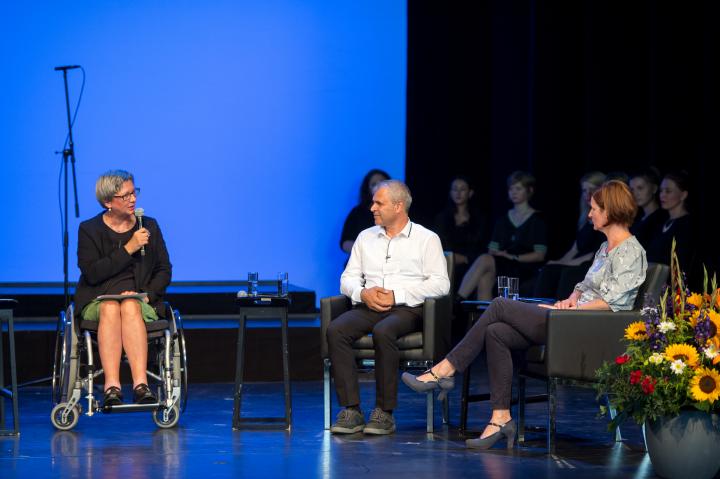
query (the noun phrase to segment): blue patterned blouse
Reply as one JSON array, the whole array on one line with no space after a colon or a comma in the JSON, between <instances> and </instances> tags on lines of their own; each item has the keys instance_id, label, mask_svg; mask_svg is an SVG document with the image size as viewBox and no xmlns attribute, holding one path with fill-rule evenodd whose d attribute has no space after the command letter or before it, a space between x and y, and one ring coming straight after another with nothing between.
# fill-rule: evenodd
<instances>
[{"instance_id":1,"label":"blue patterned blouse","mask_svg":"<svg viewBox=\"0 0 720 479\"><path fill-rule=\"evenodd\" d=\"M631 236L608 253L608 241L603 242L596 254L593 263L587 273L584 280L576 285L575 289L582 293L576 304L581 305L600 298L607 303L613 311L633 309L638 290L645 280L647 267L646 253L635 236Z\"/></svg>"}]
</instances>

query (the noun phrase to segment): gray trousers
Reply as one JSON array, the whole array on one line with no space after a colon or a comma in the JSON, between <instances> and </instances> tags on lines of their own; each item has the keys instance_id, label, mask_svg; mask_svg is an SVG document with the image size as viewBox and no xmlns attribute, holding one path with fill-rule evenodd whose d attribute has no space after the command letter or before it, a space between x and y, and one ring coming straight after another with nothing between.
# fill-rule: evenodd
<instances>
[{"instance_id":1,"label":"gray trousers","mask_svg":"<svg viewBox=\"0 0 720 479\"><path fill-rule=\"evenodd\" d=\"M344 313L330 323L327 330L327 337L333 376L340 405L345 406L360 405L360 400L357 367L352 345L357 340L368 333L372 333L375 355L376 406L384 410L396 409L399 360L398 348L396 342L399 337L422 329L422 306L414 307L399 306L381 314L371 310L364 305L359 305Z\"/></svg>"},{"instance_id":2,"label":"gray trousers","mask_svg":"<svg viewBox=\"0 0 720 479\"><path fill-rule=\"evenodd\" d=\"M548 310L532 304L496 297L461 341L445 358L460 372L464 371L481 352L486 349L492 409L510 409L513 372L512 350L525 350L532 345L544 344L546 339L546 324Z\"/></svg>"}]
</instances>

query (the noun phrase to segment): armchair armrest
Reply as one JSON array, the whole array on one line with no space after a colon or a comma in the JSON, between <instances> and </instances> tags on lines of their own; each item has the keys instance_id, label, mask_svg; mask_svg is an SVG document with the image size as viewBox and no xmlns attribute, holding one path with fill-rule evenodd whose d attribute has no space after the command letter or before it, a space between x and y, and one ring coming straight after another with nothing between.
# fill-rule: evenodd
<instances>
[{"instance_id":1,"label":"armchair armrest","mask_svg":"<svg viewBox=\"0 0 720 479\"><path fill-rule=\"evenodd\" d=\"M451 341L452 300L449 294L445 296L426 298L423 305L423 316L424 320L423 331L423 357L430 358L436 363L445 357L449 350Z\"/></svg>"},{"instance_id":2,"label":"armchair armrest","mask_svg":"<svg viewBox=\"0 0 720 479\"><path fill-rule=\"evenodd\" d=\"M329 323L343 313L351 309L352 304L349 298L343 295L337 295L331 297L321 298L320 302L321 306L321 357L325 358L329 357L327 338L327 330Z\"/></svg>"},{"instance_id":3,"label":"armchair armrest","mask_svg":"<svg viewBox=\"0 0 720 479\"><path fill-rule=\"evenodd\" d=\"M621 311L617 312L601 311L550 310L548 314L545 356L548 377L559 377L595 382L595 371L606 361L612 361L626 350L622 340L626 326L632 322L641 320L640 311Z\"/></svg>"}]
</instances>

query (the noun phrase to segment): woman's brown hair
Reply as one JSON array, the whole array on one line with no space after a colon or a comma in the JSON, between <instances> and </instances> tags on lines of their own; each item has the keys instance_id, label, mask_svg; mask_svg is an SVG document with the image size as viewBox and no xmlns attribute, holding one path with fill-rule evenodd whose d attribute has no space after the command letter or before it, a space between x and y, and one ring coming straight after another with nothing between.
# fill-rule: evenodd
<instances>
[{"instance_id":1,"label":"woman's brown hair","mask_svg":"<svg viewBox=\"0 0 720 479\"><path fill-rule=\"evenodd\" d=\"M612 180L605 183L597 190L593 193L592 197L596 204L607 213L609 224L619 224L628 227L634 222L637 212L637 205L632 195L628 186L624 182L617 180Z\"/></svg>"}]
</instances>

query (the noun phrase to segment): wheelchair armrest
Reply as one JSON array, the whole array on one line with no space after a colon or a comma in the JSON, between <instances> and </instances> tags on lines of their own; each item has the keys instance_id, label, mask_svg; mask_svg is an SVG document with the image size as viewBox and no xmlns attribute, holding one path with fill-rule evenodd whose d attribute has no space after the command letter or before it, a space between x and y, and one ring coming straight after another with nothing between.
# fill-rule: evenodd
<instances>
[{"instance_id":1,"label":"wheelchair armrest","mask_svg":"<svg viewBox=\"0 0 720 479\"><path fill-rule=\"evenodd\" d=\"M171 306L168 301L164 301L163 303L165 310L165 319L168 320L170 333L174 338L177 334L177 326L175 320L175 316Z\"/></svg>"},{"instance_id":2,"label":"wheelchair armrest","mask_svg":"<svg viewBox=\"0 0 720 479\"><path fill-rule=\"evenodd\" d=\"M447 353L450 347L451 339L452 300L449 294L445 296L426 298L423 304L423 316L424 320L423 329L423 356L436 362L440 361Z\"/></svg>"},{"instance_id":3,"label":"wheelchair armrest","mask_svg":"<svg viewBox=\"0 0 720 479\"><path fill-rule=\"evenodd\" d=\"M632 322L641 320L640 311L620 311L616 312L606 311L549 310L547 325L547 338L545 352L545 360L548 377L560 377L595 382L595 371L606 361L612 361L626 350L621 340L624 336L624 329Z\"/></svg>"},{"instance_id":4,"label":"wheelchair armrest","mask_svg":"<svg viewBox=\"0 0 720 479\"><path fill-rule=\"evenodd\" d=\"M331 297L321 298L320 304L321 314L321 357L325 358L329 357L327 341L327 329L330 322L345 312L351 309L352 305L350 300L347 296L341 295L337 295Z\"/></svg>"}]
</instances>

